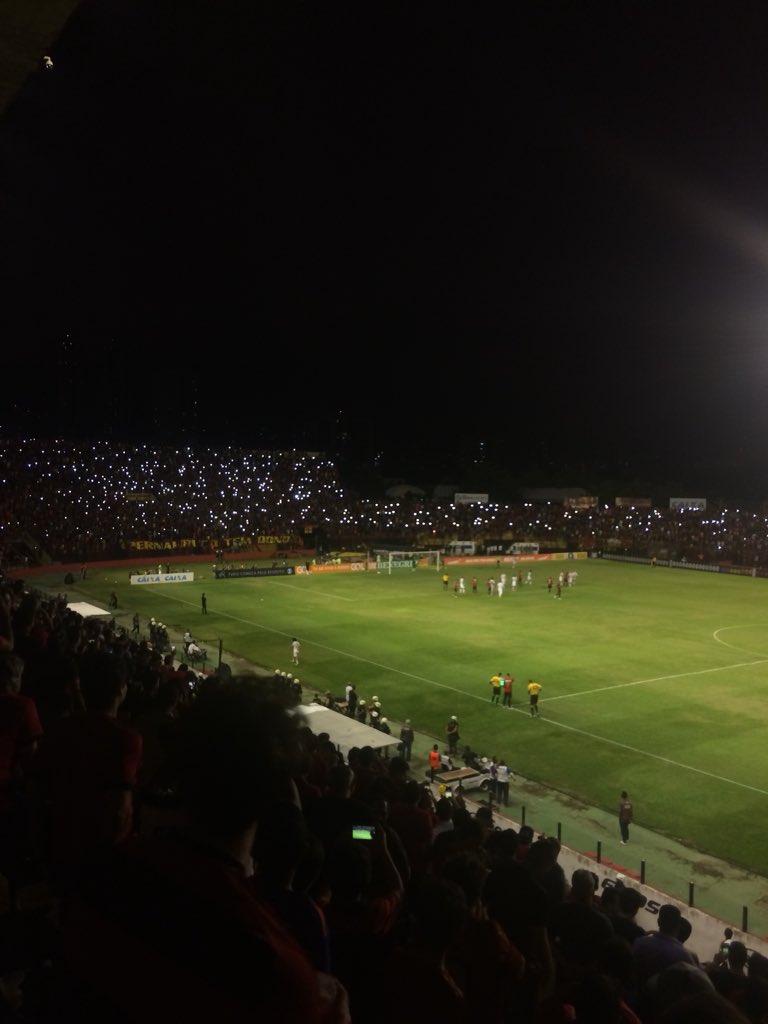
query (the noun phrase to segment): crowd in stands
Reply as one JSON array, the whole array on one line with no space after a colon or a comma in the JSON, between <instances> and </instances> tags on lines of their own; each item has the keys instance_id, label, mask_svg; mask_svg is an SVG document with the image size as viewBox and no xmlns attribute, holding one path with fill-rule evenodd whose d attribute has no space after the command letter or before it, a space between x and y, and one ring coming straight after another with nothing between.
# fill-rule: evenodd
<instances>
[{"instance_id":1,"label":"crowd in stands","mask_svg":"<svg viewBox=\"0 0 768 1024\"><path fill-rule=\"evenodd\" d=\"M671 903L660 908L657 928L647 933L635 920L645 897L627 884L599 892L596 875L583 868L566 877L556 838L496 824L492 804L470 809L460 793L439 798L400 755L384 760L370 745L351 749L345 759L327 734L310 731L293 681L279 674L264 679L222 671L203 677L108 620L82 618L60 598L46 598L19 582L0 585L0 871L16 890L27 876L42 878L50 898L34 929L20 926L24 915L11 901L5 917L20 928L12 943L0 943L0 1022L152 1024L170 1020L324 1024L418 1024L433 1018L444 1024L673 1024L684 1021L763 1022L768 1018L768 961L734 940L704 964L685 946L692 926Z\"/></svg>"},{"instance_id":2,"label":"crowd in stands","mask_svg":"<svg viewBox=\"0 0 768 1024\"><path fill-rule=\"evenodd\" d=\"M230 448L199 451L141 446L126 448L98 441L85 446L56 442L0 441L0 519L5 539L29 536L57 562L96 561L132 554L130 541L166 543L194 541L186 551L207 552L218 539L296 532L326 509L333 518L341 506L335 467L321 455L305 453L257 452Z\"/></svg>"},{"instance_id":3,"label":"crowd in stands","mask_svg":"<svg viewBox=\"0 0 768 1024\"><path fill-rule=\"evenodd\" d=\"M768 565L768 518L761 511L721 508L705 511L622 505L606 500L591 508L571 508L560 503L464 504L410 497L390 501L353 497L345 491L334 463L319 453L119 446L114 444L0 440L0 563L11 561L12 548L26 539L31 561L42 552L58 563L95 561L139 554L133 544L191 553L238 549L241 540L280 535L300 539L308 527L327 536L329 544L340 549L387 543L416 548L441 546L455 540L536 542L545 550L609 551L707 563L728 562L747 567Z\"/></svg>"}]
</instances>

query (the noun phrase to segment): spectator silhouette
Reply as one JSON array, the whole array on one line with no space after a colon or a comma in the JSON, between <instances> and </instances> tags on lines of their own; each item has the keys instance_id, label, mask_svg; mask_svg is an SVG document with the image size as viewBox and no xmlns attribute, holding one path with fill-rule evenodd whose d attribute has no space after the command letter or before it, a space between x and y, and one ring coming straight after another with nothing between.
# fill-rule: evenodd
<instances>
[{"instance_id":1,"label":"spectator silhouette","mask_svg":"<svg viewBox=\"0 0 768 1024\"><path fill-rule=\"evenodd\" d=\"M296 718L287 713L286 701L248 677L234 677L231 682L198 697L178 722L171 741L174 782L184 814L184 826L169 835L136 838L118 850L102 871L94 871L72 899L62 934L67 983L60 994L68 1019L87 1019L96 1009L102 1019L139 1024L159 1024L173 1017L189 1020L256 1020L276 1024L294 1020L314 1024L346 1024L349 1020L346 994L334 977L317 971L291 933L277 918L251 877L258 823L278 801L295 799L292 777L300 758ZM126 984L125 965L131 963L131 984Z\"/></svg>"},{"instance_id":2,"label":"spectator silhouette","mask_svg":"<svg viewBox=\"0 0 768 1024\"><path fill-rule=\"evenodd\" d=\"M480 851L460 850L453 855L449 855L439 868L439 876L455 883L462 890L468 911L458 932L447 951L446 962L451 975L456 981L465 997L469 1019L482 1021L486 1024L501 1024L514 1019L519 995L519 986L524 977L526 966L524 958L511 942L497 921L488 917L483 895L487 873L487 859Z\"/></svg>"},{"instance_id":3,"label":"spectator silhouette","mask_svg":"<svg viewBox=\"0 0 768 1024\"><path fill-rule=\"evenodd\" d=\"M654 996L650 983L652 978L674 964L683 963L704 974L702 969L695 964L693 955L684 946L678 937L682 916L678 907L672 904L663 904L659 911L657 931L636 939L632 947L635 966L637 991L636 1002L641 1018L649 998Z\"/></svg>"},{"instance_id":4,"label":"spectator silhouette","mask_svg":"<svg viewBox=\"0 0 768 1024\"><path fill-rule=\"evenodd\" d=\"M286 799L269 807L260 819L254 851L257 867L253 882L257 892L271 907L278 918L301 946L309 960L318 971L331 973L330 944L324 912L307 891L316 881L321 870L324 854L318 840L310 833L300 807ZM306 868L302 880L305 888L297 888L295 882L302 867Z\"/></svg>"},{"instance_id":5,"label":"spectator silhouette","mask_svg":"<svg viewBox=\"0 0 768 1024\"><path fill-rule=\"evenodd\" d=\"M483 1019L471 1016L463 993L451 974L446 961L448 951L459 935L469 916L465 898L459 886L449 880L424 874L413 881L408 888L407 903L409 927L407 937L390 952L383 964L383 976L388 980L377 991L376 1000L365 1019L380 1024L396 1021L400 1024L421 1024L433 1018L444 1024L466 1024L467 1020Z\"/></svg>"},{"instance_id":6,"label":"spectator silhouette","mask_svg":"<svg viewBox=\"0 0 768 1024\"><path fill-rule=\"evenodd\" d=\"M326 877L331 894L326 913L331 941L331 956L335 971L348 992L352 1019L369 1020L381 996L381 986L375 984L376 967L392 948L402 912L404 884L389 851L386 830L375 823L372 839L364 841L353 838L351 832L339 836L328 853L326 861Z\"/></svg>"},{"instance_id":7,"label":"spectator silhouette","mask_svg":"<svg viewBox=\"0 0 768 1024\"><path fill-rule=\"evenodd\" d=\"M94 865L99 863L131 835L134 825L134 791L137 781L142 748L141 736L132 728L118 719L118 712L127 692L127 663L121 656L103 650L82 658L81 683L86 712L63 718L48 730L40 744L33 768L38 842L42 860L49 865L54 889L63 895Z\"/></svg>"},{"instance_id":8,"label":"spectator silhouette","mask_svg":"<svg viewBox=\"0 0 768 1024\"><path fill-rule=\"evenodd\" d=\"M640 891L629 886L622 886L618 888L616 913L610 913L609 916L615 933L625 939L631 946L635 940L645 935L646 931L637 922L636 917L637 913L646 903L647 899Z\"/></svg>"},{"instance_id":9,"label":"spectator silhouette","mask_svg":"<svg viewBox=\"0 0 768 1024\"><path fill-rule=\"evenodd\" d=\"M23 659L9 650L0 651L0 870L9 883L9 897L11 908L15 909L17 886L28 863L33 859L33 849L28 824L28 773L42 733L42 728L34 701L20 692L24 667Z\"/></svg>"},{"instance_id":10,"label":"spectator silhouette","mask_svg":"<svg viewBox=\"0 0 768 1024\"><path fill-rule=\"evenodd\" d=\"M494 839L488 848L491 856L489 873L484 887L484 898L489 916L498 922L511 942L525 958L526 970L518 1001L518 1009L522 1020L532 1019L541 1005L552 993L554 982L554 963L548 930L549 914L549 900L546 890L537 877L515 859L516 836L511 829L500 833L493 833Z\"/></svg>"}]
</instances>

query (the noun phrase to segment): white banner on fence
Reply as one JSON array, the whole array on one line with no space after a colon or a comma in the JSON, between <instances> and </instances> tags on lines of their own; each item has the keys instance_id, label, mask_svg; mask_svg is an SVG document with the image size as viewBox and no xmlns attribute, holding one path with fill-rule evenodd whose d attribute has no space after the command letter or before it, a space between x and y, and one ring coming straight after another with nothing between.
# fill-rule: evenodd
<instances>
[{"instance_id":1,"label":"white banner on fence","mask_svg":"<svg viewBox=\"0 0 768 1024\"><path fill-rule=\"evenodd\" d=\"M177 573L147 574L132 574L130 578L130 584L135 585L169 583L190 582L194 581L194 572L181 572Z\"/></svg>"},{"instance_id":2,"label":"white banner on fence","mask_svg":"<svg viewBox=\"0 0 768 1024\"><path fill-rule=\"evenodd\" d=\"M669 507L673 510L696 510L705 511L707 507L707 499L699 497L671 497L669 500Z\"/></svg>"}]
</instances>

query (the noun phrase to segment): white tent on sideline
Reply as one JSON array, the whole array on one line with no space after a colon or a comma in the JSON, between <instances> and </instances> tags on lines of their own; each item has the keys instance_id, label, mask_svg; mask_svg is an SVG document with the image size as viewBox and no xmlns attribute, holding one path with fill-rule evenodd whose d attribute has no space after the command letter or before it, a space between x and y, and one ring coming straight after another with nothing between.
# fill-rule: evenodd
<instances>
[{"instance_id":1,"label":"white tent on sideline","mask_svg":"<svg viewBox=\"0 0 768 1024\"><path fill-rule=\"evenodd\" d=\"M330 709L320 704L306 704L296 710L303 716L314 734L326 732L332 741L346 758L350 748L368 746L378 750L397 746L399 739L362 723L339 712Z\"/></svg>"}]
</instances>

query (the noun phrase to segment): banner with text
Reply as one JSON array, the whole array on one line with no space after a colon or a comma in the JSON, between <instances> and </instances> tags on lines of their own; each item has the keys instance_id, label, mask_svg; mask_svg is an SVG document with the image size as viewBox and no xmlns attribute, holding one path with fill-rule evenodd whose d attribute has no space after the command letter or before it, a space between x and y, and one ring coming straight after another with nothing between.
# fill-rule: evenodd
<instances>
[{"instance_id":1,"label":"banner with text","mask_svg":"<svg viewBox=\"0 0 768 1024\"><path fill-rule=\"evenodd\" d=\"M146 574L132 573L130 576L130 585L136 585L167 583L194 582L194 572L181 572L177 573Z\"/></svg>"},{"instance_id":2,"label":"banner with text","mask_svg":"<svg viewBox=\"0 0 768 1024\"><path fill-rule=\"evenodd\" d=\"M343 562L341 563L331 563L313 564L311 567L311 573L345 573L366 571L367 566L365 562ZM375 563L371 562L367 564L375 569Z\"/></svg>"},{"instance_id":3,"label":"banner with text","mask_svg":"<svg viewBox=\"0 0 768 1024\"><path fill-rule=\"evenodd\" d=\"M290 546L302 547L300 538L288 533L261 534L255 538L245 535L220 538L210 537L186 538L175 538L171 540L151 540L137 539L128 541L126 546L131 550L146 551L189 549L200 547L211 547L228 550L232 549L236 550L249 548L255 545L259 547Z\"/></svg>"},{"instance_id":4,"label":"banner with text","mask_svg":"<svg viewBox=\"0 0 768 1024\"><path fill-rule=\"evenodd\" d=\"M237 568L217 567L213 570L215 579L225 579L255 577L286 576L290 576L295 574L295 569L291 566L279 566L281 567L259 568L252 567L248 568Z\"/></svg>"}]
</instances>

